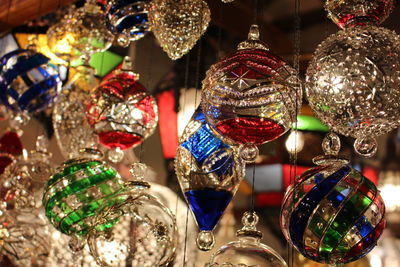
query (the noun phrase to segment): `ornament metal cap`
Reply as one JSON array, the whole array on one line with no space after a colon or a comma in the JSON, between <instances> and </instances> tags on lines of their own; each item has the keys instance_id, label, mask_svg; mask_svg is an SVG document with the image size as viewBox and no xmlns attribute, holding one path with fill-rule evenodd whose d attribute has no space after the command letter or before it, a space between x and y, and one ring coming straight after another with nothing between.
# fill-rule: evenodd
<instances>
[{"instance_id":1,"label":"ornament metal cap","mask_svg":"<svg viewBox=\"0 0 400 267\"><path fill-rule=\"evenodd\" d=\"M240 43L237 48L239 50L252 49L256 49L269 50L268 46L262 42L260 40L259 26L255 24L252 24L250 28L247 40Z\"/></svg>"},{"instance_id":2,"label":"ornament metal cap","mask_svg":"<svg viewBox=\"0 0 400 267\"><path fill-rule=\"evenodd\" d=\"M245 212L242 218L242 222L243 226L241 229L236 232L236 236L239 237L251 237L255 238L260 239L263 237L262 232L256 229L256 226L259 220L259 218L257 214L253 211L252 212L246 211L248 212Z\"/></svg>"},{"instance_id":3,"label":"ornament metal cap","mask_svg":"<svg viewBox=\"0 0 400 267\"><path fill-rule=\"evenodd\" d=\"M341 156L338 155L341 147L341 143L340 139L338 135L332 132L329 132L324 138L322 143L322 147L325 155L321 155L313 158L313 160L312 160L314 164L324 166L322 165L337 164L347 164L349 163L349 159L345 157Z\"/></svg>"},{"instance_id":4,"label":"ornament metal cap","mask_svg":"<svg viewBox=\"0 0 400 267\"><path fill-rule=\"evenodd\" d=\"M125 56L123 60L121 69L116 71L118 73L129 73L135 76L135 80L139 80L140 75L139 74L134 72L133 63L130 57L129 56Z\"/></svg>"}]
</instances>

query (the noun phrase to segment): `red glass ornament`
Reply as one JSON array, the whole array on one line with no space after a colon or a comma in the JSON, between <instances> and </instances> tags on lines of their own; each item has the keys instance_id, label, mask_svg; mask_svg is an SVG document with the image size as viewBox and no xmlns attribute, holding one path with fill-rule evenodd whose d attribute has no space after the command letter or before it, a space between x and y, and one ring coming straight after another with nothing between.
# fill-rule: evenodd
<instances>
[{"instance_id":1,"label":"red glass ornament","mask_svg":"<svg viewBox=\"0 0 400 267\"><path fill-rule=\"evenodd\" d=\"M93 127L95 132L99 138L99 143L110 149L117 148L125 150L136 146L153 133L157 124L158 119L156 102L153 97L147 94L146 89L137 81L137 77L131 70L122 69L115 72L97 88L92 100L87 109L87 116L89 124Z\"/></svg>"}]
</instances>

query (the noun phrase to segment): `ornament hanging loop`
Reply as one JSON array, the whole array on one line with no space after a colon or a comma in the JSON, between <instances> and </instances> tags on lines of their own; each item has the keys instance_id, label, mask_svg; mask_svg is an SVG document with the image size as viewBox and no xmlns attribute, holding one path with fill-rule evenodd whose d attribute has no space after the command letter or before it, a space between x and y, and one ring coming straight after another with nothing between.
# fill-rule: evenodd
<instances>
[{"instance_id":1,"label":"ornament hanging loop","mask_svg":"<svg viewBox=\"0 0 400 267\"><path fill-rule=\"evenodd\" d=\"M322 141L322 146L324 153L324 155L316 156L318 157L313 158L313 163L317 165L323 165L321 166L332 164L348 164L349 160L345 157L337 155L340 153L341 143L339 136L333 132L329 132L324 138L323 143Z\"/></svg>"}]
</instances>

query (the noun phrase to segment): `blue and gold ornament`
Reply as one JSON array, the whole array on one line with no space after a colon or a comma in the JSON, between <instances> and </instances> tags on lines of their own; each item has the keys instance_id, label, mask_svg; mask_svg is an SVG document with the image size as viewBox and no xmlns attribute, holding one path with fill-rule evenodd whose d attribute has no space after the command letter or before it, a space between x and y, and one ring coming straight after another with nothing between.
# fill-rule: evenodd
<instances>
[{"instance_id":1,"label":"blue and gold ornament","mask_svg":"<svg viewBox=\"0 0 400 267\"><path fill-rule=\"evenodd\" d=\"M135 41L143 37L150 29L148 20L149 0L109 0L105 6L106 10L106 14L107 24L109 28L114 34L118 35L117 39L119 44L123 46L128 46L130 41Z\"/></svg>"},{"instance_id":2,"label":"blue and gold ornament","mask_svg":"<svg viewBox=\"0 0 400 267\"><path fill-rule=\"evenodd\" d=\"M4 55L0 60L0 101L8 108L17 113L30 113L39 111L50 105L55 99L61 90L62 83L57 70L56 66L50 63L48 58L42 54L30 49L18 49Z\"/></svg>"}]
</instances>

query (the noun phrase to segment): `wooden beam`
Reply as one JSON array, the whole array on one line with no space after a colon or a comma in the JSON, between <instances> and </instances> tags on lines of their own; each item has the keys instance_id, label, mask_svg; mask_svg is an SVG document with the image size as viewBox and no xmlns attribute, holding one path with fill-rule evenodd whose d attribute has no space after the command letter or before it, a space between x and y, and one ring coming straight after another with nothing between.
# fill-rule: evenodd
<instances>
[{"instance_id":1,"label":"wooden beam","mask_svg":"<svg viewBox=\"0 0 400 267\"><path fill-rule=\"evenodd\" d=\"M34 19L47 14L54 11L62 6L69 5L77 0L0 0L0 35L5 33L16 27L24 24Z\"/></svg>"}]
</instances>

